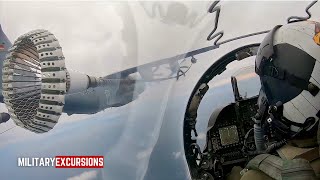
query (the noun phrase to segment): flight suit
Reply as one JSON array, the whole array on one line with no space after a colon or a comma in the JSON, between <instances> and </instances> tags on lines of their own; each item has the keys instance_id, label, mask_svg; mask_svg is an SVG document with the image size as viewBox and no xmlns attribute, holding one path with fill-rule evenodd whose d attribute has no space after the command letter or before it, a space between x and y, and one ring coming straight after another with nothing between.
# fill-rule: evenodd
<instances>
[{"instance_id":1,"label":"flight suit","mask_svg":"<svg viewBox=\"0 0 320 180\"><path fill-rule=\"evenodd\" d=\"M253 158L247 165L243 170L241 167L234 167L231 172L227 177L227 180L274 180L272 179L281 180L307 180L320 179L320 160L319 156L320 152L319 148L320 142L320 122L317 134L317 138L314 138L314 141L310 140L310 144L307 139L302 141L297 140L293 140L289 143L283 147L277 150L279 156L268 154L261 154ZM305 148L305 146L310 146L313 141L314 148Z\"/></svg>"}]
</instances>

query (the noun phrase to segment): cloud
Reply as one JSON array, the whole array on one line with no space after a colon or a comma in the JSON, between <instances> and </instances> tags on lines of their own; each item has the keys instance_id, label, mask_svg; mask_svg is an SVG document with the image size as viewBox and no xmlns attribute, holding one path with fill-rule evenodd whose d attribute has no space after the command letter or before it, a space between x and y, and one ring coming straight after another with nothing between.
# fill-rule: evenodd
<instances>
[{"instance_id":1,"label":"cloud","mask_svg":"<svg viewBox=\"0 0 320 180\"><path fill-rule=\"evenodd\" d=\"M181 151L179 152L173 152L174 159L177 159L181 157L182 153Z\"/></svg>"},{"instance_id":2,"label":"cloud","mask_svg":"<svg viewBox=\"0 0 320 180\"><path fill-rule=\"evenodd\" d=\"M149 157L151 155L153 148L149 148L145 150L138 153L137 154L136 156L138 160L139 160Z\"/></svg>"},{"instance_id":3,"label":"cloud","mask_svg":"<svg viewBox=\"0 0 320 180\"><path fill-rule=\"evenodd\" d=\"M93 180L97 178L97 176L98 172L93 170L94 171L86 171L82 173L77 176L71 177L66 180Z\"/></svg>"}]
</instances>

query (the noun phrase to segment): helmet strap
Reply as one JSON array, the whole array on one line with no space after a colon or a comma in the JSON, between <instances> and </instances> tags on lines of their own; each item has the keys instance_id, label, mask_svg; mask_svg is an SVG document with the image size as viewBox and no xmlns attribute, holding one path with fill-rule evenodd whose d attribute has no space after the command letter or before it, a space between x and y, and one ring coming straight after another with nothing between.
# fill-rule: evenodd
<instances>
[{"instance_id":1,"label":"helmet strap","mask_svg":"<svg viewBox=\"0 0 320 180\"><path fill-rule=\"evenodd\" d=\"M267 122L269 126L269 132L274 135L272 135L273 137L288 138L292 138L305 131L311 127L315 122L315 118L313 117L308 117L305 121L304 123L299 123L291 121L285 117L283 115L283 104L282 102L278 102L274 105L270 106L268 112L269 116L267 118ZM298 132L292 132L290 128L292 124L294 126L301 128Z\"/></svg>"}]
</instances>

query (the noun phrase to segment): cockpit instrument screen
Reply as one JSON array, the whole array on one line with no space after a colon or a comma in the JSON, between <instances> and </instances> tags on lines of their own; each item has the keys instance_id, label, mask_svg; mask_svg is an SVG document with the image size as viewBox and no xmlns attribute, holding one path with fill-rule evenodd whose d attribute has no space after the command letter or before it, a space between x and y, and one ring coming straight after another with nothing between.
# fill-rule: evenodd
<instances>
[{"instance_id":1,"label":"cockpit instrument screen","mask_svg":"<svg viewBox=\"0 0 320 180\"><path fill-rule=\"evenodd\" d=\"M239 138L237 128L235 125L231 125L233 126L222 127L224 128L219 128L219 133L222 147L223 146L233 144L239 142Z\"/></svg>"}]
</instances>

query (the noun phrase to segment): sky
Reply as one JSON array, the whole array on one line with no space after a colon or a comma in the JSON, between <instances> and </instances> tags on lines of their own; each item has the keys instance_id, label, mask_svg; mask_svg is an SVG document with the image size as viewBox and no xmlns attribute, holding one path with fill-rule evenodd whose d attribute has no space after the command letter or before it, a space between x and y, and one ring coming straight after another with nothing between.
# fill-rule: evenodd
<instances>
[{"instance_id":1,"label":"sky","mask_svg":"<svg viewBox=\"0 0 320 180\"><path fill-rule=\"evenodd\" d=\"M248 43L256 43L264 39L261 35L223 45L218 50L195 56L199 60L192 67L185 77L181 77L178 81L173 80L165 82L148 84L148 88L137 100L123 107L108 109L93 115L75 115L69 116L63 114L54 129L48 133L39 135L18 127L0 135L0 172L3 177L14 179L80 179L84 180L95 179L164 179L169 178L186 179L187 168L184 156L182 136L183 119L188 98L198 80L206 69L215 61L229 51ZM213 28L214 15L206 12L211 2L192 2L186 1L168 2L106 2L102 1L84 2L67 1L23 2L0 1L0 23L5 33L12 42L21 35L35 29L46 29L55 34L61 44L66 60L66 65L68 69L96 76L103 76L127 68L186 52L192 50L212 45L213 41L206 41L207 36ZM224 30L224 39L259 31L267 30L278 24L285 24L288 16L295 15L305 16L304 9L309 2L261 2L249 1L245 2L229 1L221 3L222 8L220 16L218 31ZM58 170L50 168L17 168L15 158L23 156L44 156L67 155L71 154L82 155L105 154L106 166L103 170L80 169L64 170ZM229 73L224 76L218 77L208 86L213 87L200 108L201 114L198 127L201 134L199 138L203 141L207 120L211 113L211 109L221 104L228 103L232 98L230 94ZM319 2L311 10L314 20L320 19ZM230 73L242 66L252 64L253 60L247 63L243 62L229 66ZM0 132L15 125L10 121L0 126ZM4 105L0 103L0 110L7 111ZM219 96L226 96L225 103Z\"/></svg>"}]
</instances>

